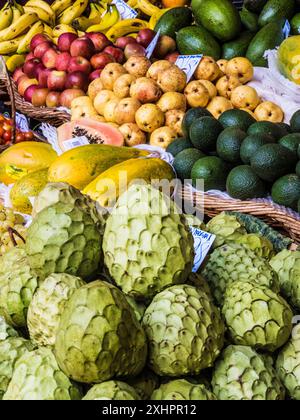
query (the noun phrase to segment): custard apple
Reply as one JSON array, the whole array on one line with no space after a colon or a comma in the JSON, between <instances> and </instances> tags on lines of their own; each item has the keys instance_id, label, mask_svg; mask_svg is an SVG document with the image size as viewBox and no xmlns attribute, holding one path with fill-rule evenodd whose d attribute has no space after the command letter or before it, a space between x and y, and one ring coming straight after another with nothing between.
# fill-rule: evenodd
<instances>
[{"instance_id":1,"label":"custard apple","mask_svg":"<svg viewBox=\"0 0 300 420\"><path fill-rule=\"evenodd\" d=\"M218 215L212 218L208 223L205 229L212 234L216 235L216 238L213 244L215 248L220 246L229 241L234 241L247 233L246 229L244 227L238 220L235 216L228 215L223 212Z\"/></svg>"},{"instance_id":2,"label":"custard apple","mask_svg":"<svg viewBox=\"0 0 300 420\"><path fill-rule=\"evenodd\" d=\"M283 400L285 396L285 391L275 371L269 363L251 347L245 346L229 345L222 353L216 364L213 372L212 383L213 392L216 396L218 400Z\"/></svg>"},{"instance_id":3,"label":"custard apple","mask_svg":"<svg viewBox=\"0 0 300 420\"><path fill-rule=\"evenodd\" d=\"M289 337L292 329L292 322L293 314L291 309L284 299L268 288L254 283L241 281L237 281L228 286L226 291L222 311L226 323L232 339L235 344L247 345L254 348L273 352L280 347L285 344Z\"/></svg>"},{"instance_id":4,"label":"custard apple","mask_svg":"<svg viewBox=\"0 0 300 420\"><path fill-rule=\"evenodd\" d=\"M159 380L158 376L154 374L151 370L145 369L144 369L141 374L133 378L128 378L127 383L135 389L139 396L142 400L149 400L153 392L159 385Z\"/></svg>"},{"instance_id":5,"label":"custard apple","mask_svg":"<svg viewBox=\"0 0 300 420\"><path fill-rule=\"evenodd\" d=\"M78 387L72 384L68 378L59 368L52 352L49 348L41 347L39 349L25 353L17 360L11 381L2 400L76 400L81 399L81 393Z\"/></svg>"},{"instance_id":6,"label":"custard apple","mask_svg":"<svg viewBox=\"0 0 300 420\"><path fill-rule=\"evenodd\" d=\"M195 384L188 381L184 379L176 379L162 385L152 393L151 400L216 400L215 396L212 392L205 388L205 386L201 384Z\"/></svg>"},{"instance_id":7,"label":"custard apple","mask_svg":"<svg viewBox=\"0 0 300 420\"><path fill-rule=\"evenodd\" d=\"M96 273L102 259L101 250L102 236L95 223L88 205L82 201L69 202L59 202L47 207L37 214L27 231L26 250L31 267L36 270L42 279L53 273L66 273L88 279Z\"/></svg>"},{"instance_id":8,"label":"custard apple","mask_svg":"<svg viewBox=\"0 0 300 420\"><path fill-rule=\"evenodd\" d=\"M140 400L139 396L135 389L124 382L111 380L111 381L102 382L101 384L97 384L92 387L83 398L83 400Z\"/></svg>"},{"instance_id":9,"label":"custard apple","mask_svg":"<svg viewBox=\"0 0 300 420\"><path fill-rule=\"evenodd\" d=\"M0 400L2 399L3 395L6 391L13 374L15 364L18 358L22 356L25 353L34 349L35 347L30 341L20 337L11 337L4 340L0 342Z\"/></svg>"},{"instance_id":10,"label":"custard apple","mask_svg":"<svg viewBox=\"0 0 300 420\"><path fill-rule=\"evenodd\" d=\"M5 340L10 337L18 337L19 333L6 322L4 317L0 315L0 341Z\"/></svg>"},{"instance_id":11,"label":"custard apple","mask_svg":"<svg viewBox=\"0 0 300 420\"><path fill-rule=\"evenodd\" d=\"M66 302L74 292L77 289L85 284L85 282L79 278L68 274L52 274L43 281L34 294L28 309L27 320L28 328L30 336L33 342L40 346L54 346L56 335L60 320L60 317Z\"/></svg>"},{"instance_id":12,"label":"custard apple","mask_svg":"<svg viewBox=\"0 0 300 420\"><path fill-rule=\"evenodd\" d=\"M30 267L29 262L24 249L16 247L9 250L0 258L0 266L5 267L5 271L0 273L0 313L5 319L8 324L17 327L22 327L26 326L27 311L33 295L38 285L39 280L36 271Z\"/></svg>"},{"instance_id":13,"label":"custard apple","mask_svg":"<svg viewBox=\"0 0 300 420\"><path fill-rule=\"evenodd\" d=\"M281 292L286 298L295 308L300 309L300 251L295 251L283 250L271 259L270 264L276 273L278 274Z\"/></svg>"},{"instance_id":14,"label":"custard apple","mask_svg":"<svg viewBox=\"0 0 300 420\"><path fill-rule=\"evenodd\" d=\"M146 310L142 321L149 343L149 366L157 375L174 377L189 375L197 375L202 370L213 365L223 346L224 326L219 311L213 304L210 298L201 289L188 285L176 285L168 288L156 295Z\"/></svg>"},{"instance_id":15,"label":"custard apple","mask_svg":"<svg viewBox=\"0 0 300 420\"><path fill-rule=\"evenodd\" d=\"M207 296L211 298L212 300L212 296L210 288L207 282L201 274L197 273L190 273L186 282L186 284L188 284L196 287L201 289L201 290L207 294Z\"/></svg>"},{"instance_id":16,"label":"custard apple","mask_svg":"<svg viewBox=\"0 0 300 420\"><path fill-rule=\"evenodd\" d=\"M122 194L107 221L103 241L103 246L105 261L111 276L124 292L137 298L151 298L162 289L173 284L184 283L191 271L194 257L193 238L186 223L184 217L174 203L165 195L158 190L149 185L142 185L134 184L126 192Z\"/></svg>"},{"instance_id":17,"label":"custard apple","mask_svg":"<svg viewBox=\"0 0 300 420\"><path fill-rule=\"evenodd\" d=\"M58 363L67 376L79 382L91 383L100 382L116 377L134 376L140 373L144 366L147 354L147 347L145 334L125 296L119 289L112 285L103 281L95 281L77 289L66 303L61 318L55 345L55 352Z\"/></svg>"},{"instance_id":18,"label":"custard apple","mask_svg":"<svg viewBox=\"0 0 300 420\"><path fill-rule=\"evenodd\" d=\"M278 373L279 377L287 390L290 397L295 400L300 400L300 325L297 325L292 332L292 336L288 343L282 348L278 356L276 364L276 369Z\"/></svg>"},{"instance_id":19,"label":"custard apple","mask_svg":"<svg viewBox=\"0 0 300 420\"><path fill-rule=\"evenodd\" d=\"M206 226L204 222L202 221L197 217L191 214L184 214L186 224L190 227L193 227L198 228L202 230L206 230Z\"/></svg>"},{"instance_id":20,"label":"custard apple","mask_svg":"<svg viewBox=\"0 0 300 420\"><path fill-rule=\"evenodd\" d=\"M260 235L256 234L247 234L241 236L235 240L235 243L242 244L243 244L249 248L254 251L257 256L265 258L269 261L275 254L273 244L266 238Z\"/></svg>"},{"instance_id":21,"label":"custard apple","mask_svg":"<svg viewBox=\"0 0 300 420\"><path fill-rule=\"evenodd\" d=\"M144 314L146 307L142 302L139 302L135 301L135 299L130 296L125 295L127 301L133 310L138 321L140 322Z\"/></svg>"},{"instance_id":22,"label":"custard apple","mask_svg":"<svg viewBox=\"0 0 300 420\"><path fill-rule=\"evenodd\" d=\"M267 286L276 292L279 291L278 277L269 264L265 259L257 256L253 250L241 244L236 244L231 242L214 250L203 269L202 274L207 281L209 285L214 297L220 305L224 298L224 293L228 285L236 281L253 281L259 284Z\"/></svg>"}]
</instances>

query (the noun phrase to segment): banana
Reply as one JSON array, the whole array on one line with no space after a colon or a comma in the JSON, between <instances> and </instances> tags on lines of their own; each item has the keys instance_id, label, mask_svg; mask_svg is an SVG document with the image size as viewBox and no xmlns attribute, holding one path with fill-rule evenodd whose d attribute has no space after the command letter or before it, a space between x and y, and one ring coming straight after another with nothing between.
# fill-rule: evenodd
<instances>
[{"instance_id":1,"label":"banana","mask_svg":"<svg viewBox=\"0 0 300 420\"><path fill-rule=\"evenodd\" d=\"M18 46L20 42L23 38L23 35L12 40L0 41L0 55L8 55L16 53Z\"/></svg>"},{"instance_id":2,"label":"banana","mask_svg":"<svg viewBox=\"0 0 300 420\"><path fill-rule=\"evenodd\" d=\"M24 54L28 52L29 52L30 42L34 35L44 32L44 26L43 24L40 20L33 24L29 30L24 36L18 47L17 52L19 54Z\"/></svg>"},{"instance_id":3,"label":"banana","mask_svg":"<svg viewBox=\"0 0 300 420\"><path fill-rule=\"evenodd\" d=\"M89 0L76 0L74 4L65 10L58 18L58 23L61 24L72 24L73 21L78 17L80 17L85 10L89 3Z\"/></svg>"},{"instance_id":4,"label":"banana","mask_svg":"<svg viewBox=\"0 0 300 420\"><path fill-rule=\"evenodd\" d=\"M52 40L52 42L56 45L58 45L58 37L53 37Z\"/></svg>"},{"instance_id":5,"label":"banana","mask_svg":"<svg viewBox=\"0 0 300 420\"><path fill-rule=\"evenodd\" d=\"M143 12L145 14L149 16L153 16L155 14L160 12L160 9L152 4L150 1L146 0L137 0L137 8Z\"/></svg>"},{"instance_id":6,"label":"banana","mask_svg":"<svg viewBox=\"0 0 300 420\"><path fill-rule=\"evenodd\" d=\"M32 7L36 7L42 9L53 18L54 21L55 19L55 13L50 6L50 5L43 0L29 0L28 2L27 0L26 6Z\"/></svg>"},{"instance_id":7,"label":"banana","mask_svg":"<svg viewBox=\"0 0 300 420\"><path fill-rule=\"evenodd\" d=\"M13 5L12 9L13 11L13 16L12 20L11 25L15 23L22 15L24 13L24 9L23 12L16 6L18 5Z\"/></svg>"},{"instance_id":8,"label":"banana","mask_svg":"<svg viewBox=\"0 0 300 420\"><path fill-rule=\"evenodd\" d=\"M43 32L47 35L52 39L53 33L52 28L48 25L45 23L43 23L44 28Z\"/></svg>"},{"instance_id":9,"label":"banana","mask_svg":"<svg viewBox=\"0 0 300 420\"><path fill-rule=\"evenodd\" d=\"M11 22L12 24L13 16L13 10L9 3L6 3L5 7L0 11L0 30L5 29L10 26Z\"/></svg>"},{"instance_id":10,"label":"banana","mask_svg":"<svg viewBox=\"0 0 300 420\"><path fill-rule=\"evenodd\" d=\"M72 33L77 34L77 32L71 25L61 24L56 26L52 29L52 33L53 37L58 38L61 34L66 33Z\"/></svg>"},{"instance_id":11,"label":"banana","mask_svg":"<svg viewBox=\"0 0 300 420\"><path fill-rule=\"evenodd\" d=\"M121 21L116 24L107 31L106 34L107 38L113 42L118 38L129 34L138 32L142 29L148 27L148 22L138 19L126 19L128 20Z\"/></svg>"},{"instance_id":12,"label":"banana","mask_svg":"<svg viewBox=\"0 0 300 420\"><path fill-rule=\"evenodd\" d=\"M26 56L25 55L15 54L11 56L6 60L6 65L8 70L12 73L18 67L23 65L25 61Z\"/></svg>"},{"instance_id":13,"label":"banana","mask_svg":"<svg viewBox=\"0 0 300 420\"><path fill-rule=\"evenodd\" d=\"M130 6L132 8L136 8L137 6L137 0L130 0L127 2L128 6Z\"/></svg>"},{"instance_id":14,"label":"banana","mask_svg":"<svg viewBox=\"0 0 300 420\"><path fill-rule=\"evenodd\" d=\"M13 1L14 7L15 7L19 10L20 14L20 15L24 14L24 7L16 1Z\"/></svg>"},{"instance_id":15,"label":"banana","mask_svg":"<svg viewBox=\"0 0 300 420\"><path fill-rule=\"evenodd\" d=\"M36 13L38 16L40 20L50 25L50 26L54 26L55 20L52 14L51 15L43 9L39 8L41 7L37 7L29 6L25 5L24 8L25 12L30 13Z\"/></svg>"},{"instance_id":16,"label":"banana","mask_svg":"<svg viewBox=\"0 0 300 420\"><path fill-rule=\"evenodd\" d=\"M56 0L52 3L51 8L57 16L61 14L62 13L73 4L73 0Z\"/></svg>"},{"instance_id":17,"label":"banana","mask_svg":"<svg viewBox=\"0 0 300 420\"><path fill-rule=\"evenodd\" d=\"M100 6L94 3L93 2L90 6L91 10L89 17L81 16L77 18L73 21L72 26L77 29L83 31L87 30L90 26L97 24L99 24L101 20L101 16L105 10L101 8L100 7Z\"/></svg>"},{"instance_id":18,"label":"banana","mask_svg":"<svg viewBox=\"0 0 300 420\"><path fill-rule=\"evenodd\" d=\"M18 20L13 23L7 28L1 31L0 32L0 41L8 41L13 39L17 37L21 34L25 32L27 28L28 28L34 23L39 20L39 16L35 13L24 13Z\"/></svg>"},{"instance_id":19,"label":"banana","mask_svg":"<svg viewBox=\"0 0 300 420\"><path fill-rule=\"evenodd\" d=\"M110 28L118 22L120 16L117 8L115 5L111 5L108 10L102 18L100 23L95 25L90 26L86 31L87 32L100 32L102 31Z\"/></svg>"},{"instance_id":20,"label":"banana","mask_svg":"<svg viewBox=\"0 0 300 420\"><path fill-rule=\"evenodd\" d=\"M153 30L155 27L157 22L162 15L169 10L170 10L170 8L166 8L164 9L159 9L159 13L158 11L155 15L152 15L149 21L149 28Z\"/></svg>"}]
</instances>

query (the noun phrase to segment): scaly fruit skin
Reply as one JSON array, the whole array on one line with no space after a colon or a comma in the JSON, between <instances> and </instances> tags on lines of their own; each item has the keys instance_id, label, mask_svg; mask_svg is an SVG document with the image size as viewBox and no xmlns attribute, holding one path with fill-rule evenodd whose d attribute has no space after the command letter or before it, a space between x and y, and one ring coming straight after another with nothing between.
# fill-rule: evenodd
<instances>
[{"instance_id":1,"label":"scaly fruit skin","mask_svg":"<svg viewBox=\"0 0 300 420\"><path fill-rule=\"evenodd\" d=\"M248 345L256 349L264 350L273 352L280 347L285 344L289 337L292 329L292 324L293 312L285 300L268 288L254 283L236 281L229 286L226 291L222 312L224 317L232 339L235 344Z\"/></svg>"},{"instance_id":2,"label":"scaly fruit skin","mask_svg":"<svg viewBox=\"0 0 300 420\"><path fill-rule=\"evenodd\" d=\"M74 292L77 289L85 284L84 281L77 277L66 274L52 274L44 280L35 293L28 309L27 318L27 323L30 336L33 342L40 346L54 346L57 332L60 320L61 314L67 301Z\"/></svg>"},{"instance_id":3,"label":"scaly fruit skin","mask_svg":"<svg viewBox=\"0 0 300 420\"><path fill-rule=\"evenodd\" d=\"M226 214L223 212L211 219L207 224L207 231L217 236L213 244L215 248L220 246L229 241L233 241L243 235L247 233L247 232L243 225L239 222L235 216L231 216Z\"/></svg>"},{"instance_id":4,"label":"scaly fruit skin","mask_svg":"<svg viewBox=\"0 0 300 420\"><path fill-rule=\"evenodd\" d=\"M144 369L141 374L133 378L129 378L126 380L128 384L134 388L142 400L149 400L153 392L159 385L159 379L151 370L145 369Z\"/></svg>"},{"instance_id":5,"label":"scaly fruit skin","mask_svg":"<svg viewBox=\"0 0 300 420\"><path fill-rule=\"evenodd\" d=\"M0 274L0 314L3 315L7 323L16 327L22 327L26 326L27 311L33 295L38 285L38 275L30 266L25 250L20 248L13 248L0 257L0 266L3 266L4 270Z\"/></svg>"},{"instance_id":6,"label":"scaly fruit skin","mask_svg":"<svg viewBox=\"0 0 300 420\"><path fill-rule=\"evenodd\" d=\"M292 336L290 340L281 350L278 356L276 363L276 368L278 375L288 392L290 397L295 400L300 400L300 330L299 325L293 329Z\"/></svg>"},{"instance_id":7,"label":"scaly fruit skin","mask_svg":"<svg viewBox=\"0 0 300 420\"><path fill-rule=\"evenodd\" d=\"M101 251L102 235L91 213L91 208L84 200L80 201L67 200L64 202L57 202L57 203L45 208L37 214L27 231L26 250L30 264L38 273L42 279L53 273L65 273L81 277L84 279L89 279L97 272L98 268L101 264Z\"/></svg>"},{"instance_id":8,"label":"scaly fruit skin","mask_svg":"<svg viewBox=\"0 0 300 420\"><path fill-rule=\"evenodd\" d=\"M83 400L140 400L139 396L133 387L129 386L127 383L119 381L107 381L100 384L94 385L87 393L83 398Z\"/></svg>"},{"instance_id":9,"label":"scaly fruit skin","mask_svg":"<svg viewBox=\"0 0 300 420\"><path fill-rule=\"evenodd\" d=\"M12 337L18 337L18 332L16 331L6 322L4 317L0 315L0 341L6 340L7 338Z\"/></svg>"},{"instance_id":10,"label":"scaly fruit skin","mask_svg":"<svg viewBox=\"0 0 300 420\"><path fill-rule=\"evenodd\" d=\"M76 290L66 304L61 319L55 345L55 352L59 366L71 378L79 382L92 383L97 383L116 377L134 376L141 372L145 363L147 352L146 337L132 310L121 291L114 286L102 281L95 281Z\"/></svg>"},{"instance_id":11,"label":"scaly fruit skin","mask_svg":"<svg viewBox=\"0 0 300 420\"><path fill-rule=\"evenodd\" d=\"M78 388L70 382L70 381L59 368L54 355L51 350L45 347L40 347L39 349L26 353L17 360L11 381L2 400L77 400L81 399L81 394Z\"/></svg>"},{"instance_id":12,"label":"scaly fruit skin","mask_svg":"<svg viewBox=\"0 0 300 420\"><path fill-rule=\"evenodd\" d=\"M202 230L206 230L206 226L203 221L202 221L197 217L191 214L184 214L186 223L189 227L193 227L198 228Z\"/></svg>"},{"instance_id":13,"label":"scaly fruit skin","mask_svg":"<svg viewBox=\"0 0 300 420\"><path fill-rule=\"evenodd\" d=\"M154 391L151 397L151 400L215 400L217 399L213 393L206 389L204 385L200 384L194 384L184 379L177 379L161 385L159 388Z\"/></svg>"},{"instance_id":14,"label":"scaly fruit skin","mask_svg":"<svg viewBox=\"0 0 300 420\"><path fill-rule=\"evenodd\" d=\"M20 358L25 352L32 351L35 347L30 341L19 337L11 337L4 340L0 342L0 399L2 401L3 395L6 391L13 374L15 364L18 358Z\"/></svg>"},{"instance_id":15,"label":"scaly fruit skin","mask_svg":"<svg viewBox=\"0 0 300 420\"><path fill-rule=\"evenodd\" d=\"M231 242L214 250L203 270L202 274L208 283L215 299L221 305L224 298L224 293L226 289L232 282L238 281L253 281L259 284L267 286L276 292L279 290L278 279L277 275L265 259L257 256L253 250L241 244L235 244Z\"/></svg>"},{"instance_id":16,"label":"scaly fruit skin","mask_svg":"<svg viewBox=\"0 0 300 420\"><path fill-rule=\"evenodd\" d=\"M270 264L276 273L278 274L281 292L286 298L295 308L300 309L300 251L295 251L283 250L271 259Z\"/></svg>"},{"instance_id":17,"label":"scaly fruit skin","mask_svg":"<svg viewBox=\"0 0 300 420\"><path fill-rule=\"evenodd\" d=\"M194 257L193 238L185 222L184 216L180 213L173 202L164 194L149 185L132 185L119 199L107 221L103 239L103 248L106 264L112 277L125 293L138 298L151 298L158 292L169 285L183 283L191 271Z\"/></svg>"},{"instance_id":18,"label":"scaly fruit skin","mask_svg":"<svg viewBox=\"0 0 300 420\"><path fill-rule=\"evenodd\" d=\"M244 346L236 346L230 345L222 352L221 356L216 363L213 371L212 384L213 392L216 396L218 400L283 400L285 396L285 390L271 365L260 355L250 347Z\"/></svg>"},{"instance_id":19,"label":"scaly fruit skin","mask_svg":"<svg viewBox=\"0 0 300 420\"><path fill-rule=\"evenodd\" d=\"M134 312L136 317L138 320L140 322L144 314L146 307L144 304L145 303L135 301L135 299L130 296L126 295L126 299L129 305L130 305Z\"/></svg>"},{"instance_id":20,"label":"scaly fruit skin","mask_svg":"<svg viewBox=\"0 0 300 420\"><path fill-rule=\"evenodd\" d=\"M224 325L219 312L205 292L192 286L186 285L176 285L166 289L156 295L146 310L142 321L149 343L149 355L148 362L151 369L158 375L174 377L199 374L201 370L212 366L223 346L224 330Z\"/></svg>"},{"instance_id":21,"label":"scaly fruit skin","mask_svg":"<svg viewBox=\"0 0 300 420\"><path fill-rule=\"evenodd\" d=\"M236 243L241 244L242 244L253 250L258 257L262 257L267 259L268 260L274 256L275 255L274 248L271 242L266 238L260 235L256 234L247 234L241 236L235 240Z\"/></svg>"}]
</instances>

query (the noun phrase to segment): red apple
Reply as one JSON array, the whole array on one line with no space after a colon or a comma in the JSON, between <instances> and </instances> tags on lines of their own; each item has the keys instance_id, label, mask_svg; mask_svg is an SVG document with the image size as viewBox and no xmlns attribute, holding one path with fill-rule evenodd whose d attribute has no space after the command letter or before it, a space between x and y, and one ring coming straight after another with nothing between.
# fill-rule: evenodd
<instances>
[{"instance_id":1,"label":"red apple","mask_svg":"<svg viewBox=\"0 0 300 420\"><path fill-rule=\"evenodd\" d=\"M39 59L35 58L24 63L23 67L23 71L28 77L32 78L36 77L37 73L37 67L40 63L41 64Z\"/></svg>"},{"instance_id":2,"label":"red apple","mask_svg":"<svg viewBox=\"0 0 300 420\"><path fill-rule=\"evenodd\" d=\"M61 93L60 92L52 91L50 92L49 92L46 98L46 106L49 107L59 107L60 103L60 97Z\"/></svg>"},{"instance_id":3,"label":"red apple","mask_svg":"<svg viewBox=\"0 0 300 420\"><path fill-rule=\"evenodd\" d=\"M110 45L112 45L112 43L106 36L106 35L100 32L98 33L93 32L89 33L86 33L86 35L84 35L92 41L96 52L100 52L104 50L104 48Z\"/></svg>"},{"instance_id":4,"label":"red apple","mask_svg":"<svg viewBox=\"0 0 300 420\"><path fill-rule=\"evenodd\" d=\"M24 97L25 101L30 102L31 104L32 100L32 97L34 92L38 87L38 85L33 84L29 86L28 86L24 93Z\"/></svg>"},{"instance_id":5,"label":"red apple","mask_svg":"<svg viewBox=\"0 0 300 420\"><path fill-rule=\"evenodd\" d=\"M34 56L37 58L41 59L45 53L47 51L52 48L52 46L50 42L43 42L39 44L38 44L36 48L34 50Z\"/></svg>"},{"instance_id":6,"label":"red apple","mask_svg":"<svg viewBox=\"0 0 300 420\"><path fill-rule=\"evenodd\" d=\"M46 68L40 71L39 70L38 78L39 86L43 87L41 88L45 88L47 87L47 83L48 77L52 71L53 70L49 69Z\"/></svg>"},{"instance_id":7,"label":"red apple","mask_svg":"<svg viewBox=\"0 0 300 420\"><path fill-rule=\"evenodd\" d=\"M72 43L70 48L70 52L71 56L76 57L81 56L85 58L90 59L94 53L95 52L95 48L93 42L87 37L80 37L82 38L75 39Z\"/></svg>"},{"instance_id":8,"label":"red apple","mask_svg":"<svg viewBox=\"0 0 300 420\"><path fill-rule=\"evenodd\" d=\"M80 71L87 74L90 74L91 70L92 70L90 62L85 58L80 56L76 57L72 57L69 64L69 68L68 69L69 73L76 71Z\"/></svg>"},{"instance_id":9,"label":"red apple","mask_svg":"<svg viewBox=\"0 0 300 420\"><path fill-rule=\"evenodd\" d=\"M12 77L15 83L16 82L17 84L18 79L26 74L23 71L22 67L18 67L14 72Z\"/></svg>"},{"instance_id":10,"label":"red apple","mask_svg":"<svg viewBox=\"0 0 300 420\"><path fill-rule=\"evenodd\" d=\"M73 41L77 39L78 37L76 34L67 32L60 35L57 42L58 49L62 52L68 52L70 51L70 47Z\"/></svg>"},{"instance_id":11,"label":"red apple","mask_svg":"<svg viewBox=\"0 0 300 420\"><path fill-rule=\"evenodd\" d=\"M74 71L76 72L69 73L67 76L66 86L65 84L66 89L80 89L86 92L89 84L88 77L85 73L78 71Z\"/></svg>"},{"instance_id":12,"label":"red apple","mask_svg":"<svg viewBox=\"0 0 300 420\"><path fill-rule=\"evenodd\" d=\"M165 59L172 63L175 63L179 55L180 55L179 52L176 51L176 52L171 53L166 56Z\"/></svg>"},{"instance_id":13,"label":"red apple","mask_svg":"<svg viewBox=\"0 0 300 420\"><path fill-rule=\"evenodd\" d=\"M35 58L34 54L35 53L31 52L26 56L25 61L25 62L30 60L34 58Z\"/></svg>"},{"instance_id":14,"label":"red apple","mask_svg":"<svg viewBox=\"0 0 300 420\"><path fill-rule=\"evenodd\" d=\"M145 48L137 43L129 43L125 48L124 52L126 59L130 58L132 56L145 56L146 54Z\"/></svg>"},{"instance_id":15,"label":"red apple","mask_svg":"<svg viewBox=\"0 0 300 420\"><path fill-rule=\"evenodd\" d=\"M67 74L65 71L61 71L53 70L49 75L47 81L47 86L49 90L62 91L65 87L66 82L67 78Z\"/></svg>"},{"instance_id":16,"label":"red apple","mask_svg":"<svg viewBox=\"0 0 300 420\"><path fill-rule=\"evenodd\" d=\"M116 61L117 62L121 64L124 63L125 59L124 53L123 52L120 48L116 48L111 46L109 46L105 48L104 51L112 56L113 56Z\"/></svg>"},{"instance_id":17,"label":"red apple","mask_svg":"<svg viewBox=\"0 0 300 420\"><path fill-rule=\"evenodd\" d=\"M127 44L134 43L135 45L136 41L133 37L129 36L124 36L119 38L118 38L115 43L115 46L124 50Z\"/></svg>"},{"instance_id":18,"label":"red apple","mask_svg":"<svg viewBox=\"0 0 300 420\"><path fill-rule=\"evenodd\" d=\"M145 28L140 30L136 38L136 42L146 48L150 43L152 41L156 34L156 32L148 28Z\"/></svg>"},{"instance_id":19,"label":"red apple","mask_svg":"<svg viewBox=\"0 0 300 420\"><path fill-rule=\"evenodd\" d=\"M46 88L43 88L39 86L38 85L34 91L33 90L32 101L31 99L32 105L33 105L37 107L45 106L46 104L46 98L49 92L50 91Z\"/></svg>"},{"instance_id":20,"label":"red apple","mask_svg":"<svg viewBox=\"0 0 300 420\"><path fill-rule=\"evenodd\" d=\"M71 58L71 56L68 52L64 52L57 55L55 66L57 70L62 71L68 71Z\"/></svg>"},{"instance_id":21,"label":"red apple","mask_svg":"<svg viewBox=\"0 0 300 420\"><path fill-rule=\"evenodd\" d=\"M60 96L60 106L66 107L67 108L71 108L71 104L72 100L76 98L81 96L85 96L85 92L83 90L77 89L67 89L63 91Z\"/></svg>"},{"instance_id":22,"label":"red apple","mask_svg":"<svg viewBox=\"0 0 300 420\"><path fill-rule=\"evenodd\" d=\"M103 69L108 63L115 62L115 60L113 56L103 51L103 52L93 55L90 61L93 68L96 69Z\"/></svg>"},{"instance_id":23,"label":"red apple","mask_svg":"<svg viewBox=\"0 0 300 420\"><path fill-rule=\"evenodd\" d=\"M96 69L98 70L94 70L91 74L90 72L89 79L90 83L91 82L96 79L100 77L102 70L103 69Z\"/></svg>"},{"instance_id":24,"label":"red apple","mask_svg":"<svg viewBox=\"0 0 300 420\"><path fill-rule=\"evenodd\" d=\"M30 46L30 51L33 52L38 45L44 42L51 42L51 41L47 35L42 33L38 33L31 39Z\"/></svg>"},{"instance_id":25,"label":"red apple","mask_svg":"<svg viewBox=\"0 0 300 420\"><path fill-rule=\"evenodd\" d=\"M48 50L47 50L43 56L42 58L42 62L45 67L48 68L52 69L55 68L56 60L58 55L56 51L52 48Z\"/></svg>"},{"instance_id":26,"label":"red apple","mask_svg":"<svg viewBox=\"0 0 300 420\"><path fill-rule=\"evenodd\" d=\"M18 80L18 93L22 96L24 96L24 94L27 88L32 85L37 85L38 83L39 82L35 79L32 79L27 76L21 76Z\"/></svg>"}]
</instances>

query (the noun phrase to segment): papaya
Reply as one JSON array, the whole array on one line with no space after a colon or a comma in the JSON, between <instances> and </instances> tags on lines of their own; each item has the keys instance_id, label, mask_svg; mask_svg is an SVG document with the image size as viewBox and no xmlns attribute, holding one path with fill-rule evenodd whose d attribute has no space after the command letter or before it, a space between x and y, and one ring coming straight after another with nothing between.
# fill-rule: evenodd
<instances>
[{"instance_id":1,"label":"papaya","mask_svg":"<svg viewBox=\"0 0 300 420\"><path fill-rule=\"evenodd\" d=\"M32 197L36 197L42 190L48 182L48 168L40 170L28 174L23 177L15 183L10 192L10 199L14 210L24 214L32 214L32 205L30 199Z\"/></svg>"},{"instance_id":2,"label":"papaya","mask_svg":"<svg viewBox=\"0 0 300 420\"><path fill-rule=\"evenodd\" d=\"M170 181L175 178L175 174L171 166L163 160L158 158L140 158L138 159L130 159L112 167L102 173L83 190L83 193L89 196L103 207L112 207L120 195L126 191L129 185L135 182L143 181L149 183L153 180L166 180Z\"/></svg>"},{"instance_id":3,"label":"papaya","mask_svg":"<svg viewBox=\"0 0 300 420\"><path fill-rule=\"evenodd\" d=\"M99 175L110 167L129 159L147 156L149 152L135 148L111 146L109 145L85 145L70 150L62 154L53 162L48 171L48 178L49 182L65 182L81 190L83 189Z\"/></svg>"},{"instance_id":4,"label":"papaya","mask_svg":"<svg viewBox=\"0 0 300 420\"><path fill-rule=\"evenodd\" d=\"M300 35L296 35L288 38L281 44L278 50L278 60L279 68L282 74L287 78L296 84L300 84Z\"/></svg>"},{"instance_id":5,"label":"papaya","mask_svg":"<svg viewBox=\"0 0 300 420\"><path fill-rule=\"evenodd\" d=\"M15 183L18 180L29 173L42 169L48 168L53 163L57 157L57 155L50 145L45 143L31 141L33 142L26 142L18 143L10 147L0 154L0 182L1 182L7 185Z\"/></svg>"}]
</instances>

